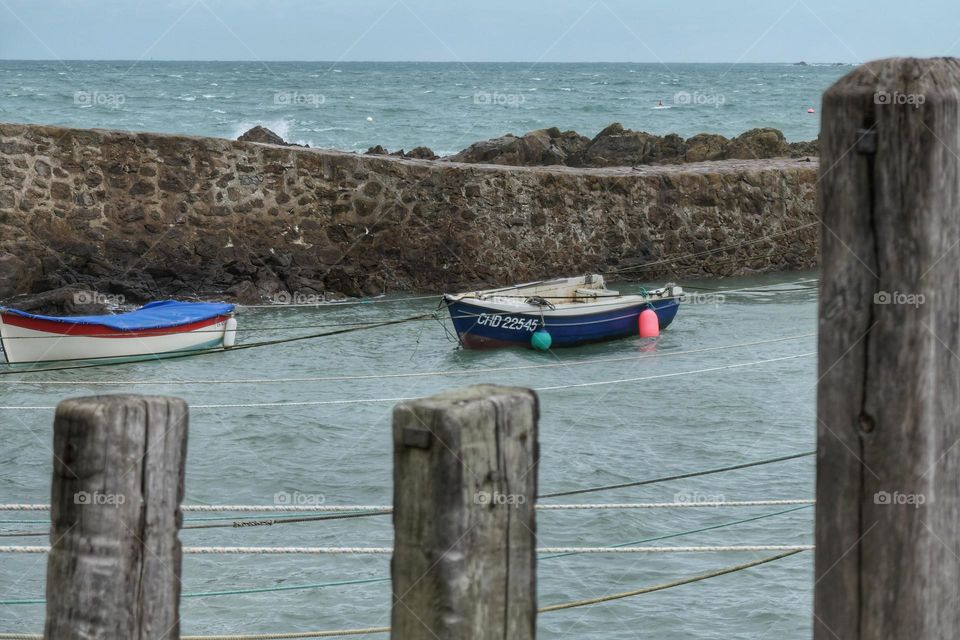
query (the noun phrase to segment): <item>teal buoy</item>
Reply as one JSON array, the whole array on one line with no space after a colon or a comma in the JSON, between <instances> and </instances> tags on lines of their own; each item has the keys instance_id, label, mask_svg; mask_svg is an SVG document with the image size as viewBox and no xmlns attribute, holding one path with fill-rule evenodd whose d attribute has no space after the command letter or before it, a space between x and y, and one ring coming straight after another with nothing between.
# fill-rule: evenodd
<instances>
[{"instance_id":1,"label":"teal buoy","mask_svg":"<svg viewBox=\"0 0 960 640\"><path fill-rule=\"evenodd\" d=\"M552 337L548 331L544 329L538 329L531 335L531 344L534 349L542 351L546 351L549 350L552 344Z\"/></svg>"}]
</instances>

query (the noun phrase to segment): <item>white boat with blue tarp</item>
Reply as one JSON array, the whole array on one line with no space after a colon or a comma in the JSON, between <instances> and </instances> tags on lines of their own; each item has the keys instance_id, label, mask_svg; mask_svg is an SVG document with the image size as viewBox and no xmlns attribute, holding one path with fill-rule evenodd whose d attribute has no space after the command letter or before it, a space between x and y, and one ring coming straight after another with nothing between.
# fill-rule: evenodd
<instances>
[{"instance_id":1,"label":"white boat with blue tarp","mask_svg":"<svg viewBox=\"0 0 960 640\"><path fill-rule=\"evenodd\" d=\"M38 315L0 306L0 342L8 363L24 363L88 359L157 357L180 352L233 346L236 329L233 304L166 301L156 301L133 311L119 314L63 317Z\"/></svg>"}]
</instances>

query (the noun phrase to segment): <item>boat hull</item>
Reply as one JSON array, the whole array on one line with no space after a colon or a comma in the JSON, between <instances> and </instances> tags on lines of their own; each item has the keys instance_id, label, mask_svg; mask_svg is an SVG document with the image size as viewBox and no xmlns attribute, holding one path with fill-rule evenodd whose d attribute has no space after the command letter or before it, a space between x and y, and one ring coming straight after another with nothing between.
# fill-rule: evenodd
<instances>
[{"instance_id":1,"label":"boat hull","mask_svg":"<svg viewBox=\"0 0 960 640\"><path fill-rule=\"evenodd\" d=\"M96 324L82 324L36 319L0 312L0 339L9 364L71 360L134 359L157 357L179 352L222 347L228 316L224 315L180 326L146 330L124 331Z\"/></svg>"},{"instance_id":2,"label":"boat hull","mask_svg":"<svg viewBox=\"0 0 960 640\"><path fill-rule=\"evenodd\" d=\"M679 308L679 301L676 297L656 300L640 301L622 305L598 305L591 309L557 312L546 310L542 313L514 312L491 308L461 300L447 299L446 303L455 329L462 345L466 348L476 349L506 347L531 347L531 337L534 331L542 327L550 333L553 347L569 347L639 335L639 314L646 308L652 308L657 314L660 328L664 329L672 322Z\"/></svg>"}]
</instances>

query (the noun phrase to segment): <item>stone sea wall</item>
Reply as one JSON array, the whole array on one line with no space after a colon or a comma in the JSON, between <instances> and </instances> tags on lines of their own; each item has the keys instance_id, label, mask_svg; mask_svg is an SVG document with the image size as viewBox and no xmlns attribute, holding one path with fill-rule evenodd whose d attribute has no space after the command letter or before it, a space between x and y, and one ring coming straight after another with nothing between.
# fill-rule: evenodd
<instances>
[{"instance_id":1,"label":"stone sea wall","mask_svg":"<svg viewBox=\"0 0 960 640\"><path fill-rule=\"evenodd\" d=\"M781 234L815 220L816 161L791 159L719 161L679 165L610 168L514 167L408 159L193 137L0 123L0 298L76 284L137 300L164 295L227 295L239 300L328 294L371 295L386 291L452 290L650 264L633 275L644 280L805 268L816 264L817 226Z\"/></svg>"}]
</instances>

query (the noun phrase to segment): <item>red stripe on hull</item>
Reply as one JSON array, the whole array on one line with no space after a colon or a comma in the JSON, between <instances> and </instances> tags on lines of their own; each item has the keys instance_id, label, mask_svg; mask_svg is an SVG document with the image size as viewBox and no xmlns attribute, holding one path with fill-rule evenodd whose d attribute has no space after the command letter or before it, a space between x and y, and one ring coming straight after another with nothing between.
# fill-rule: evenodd
<instances>
[{"instance_id":1,"label":"red stripe on hull","mask_svg":"<svg viewBox=\"0 0 960 640\"><path fill-rule=\"evenodd\" d=\"M210 319L187 324L161 328L130 331L125 331L97 324L78 324L67 321L61 322L42 320L4 313L0 315L4 324L31 330L59 335L72 335L109 338L135 338L178 334L199 330L227 320L229 316L217 316Z\"/></svg>"}]
</instances>

